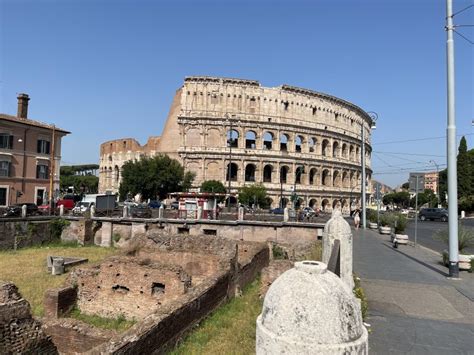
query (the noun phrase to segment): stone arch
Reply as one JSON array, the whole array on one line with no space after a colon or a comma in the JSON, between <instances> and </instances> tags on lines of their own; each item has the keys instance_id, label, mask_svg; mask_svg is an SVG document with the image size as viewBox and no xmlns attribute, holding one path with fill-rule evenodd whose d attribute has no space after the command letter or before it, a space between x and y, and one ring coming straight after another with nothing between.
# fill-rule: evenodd
<instances>
[{"instance_id":1,"label":"stone arch","mask_svg":"<svg viewBox=\"0 0 474 355\"><path fill-rule=\"evenodd\" d=\"M185 142L186 146L195 147L201 146L201 137L200 132L198 128L194 128L190 127L186 132L185 137Z\"/></svg>"},{"instance_id":2,"label":"stone arch","mask_svg":"<svg viewBox=\"0 0 474 355\"><path fill-rule=\"evenodd\" d=\"M270 183L272 182L272 178L273 166L269 164L268 164L264 166L263 173L263 182L267 182Z\"/></svg>"},{"instance_id":3,"label":"stone arch","mask_svg":"<svg viewBox=\"0 0 474 355\"><path fill-rule=\"evenodd\" d=\"M350 184L349 175L346 170L342 174L342 185L344 188L348 188Z\"/></svg>"},{"instance_id":4,"label":"stone arch","mask_svg":"<svg viewBox=\"0 0 474 355\"><path fill-rule=\"evenodd\" d=\"M202 179L202 165L200 162L194 161L190 161L192 162L188 162L186 166L186 171L190 171L195 173L196 175L195 179L193 180L196 182L200 182Z\"/></svg>"},{"instance_id":5,"label":"stone arch","mask_svg":"<svg viewBox=\"0 0 474 355\"><path fill-rule=\"evenodd\" d=\"M283 183L287 183L288 179L288 177L289 167L284 165L280 167L280 182Z\"/></svg>"},{"instance_id":6,"label":"stone arch","mask_svg":"<svg viewBox=\"0 0 474 355\"><path fill-rule=\"evenodd\" d=\"M333 171L333 186L336 187L341 187L341 175L339 171L338 170L334 170L336 171Z\"/></svg>"},{"instance_id":7,"label":"stone arch","mask_svg":"<svg viewBox=\"0 0 474 355\"><path fill-rule=\"evenodd\" d=\"M235 163L229 163L231 164L227 164L226 173L226 181L229 181L229 177L231 181L238 181L238 171L239 169L237 164Z\"/></svg>"},{"instance_id":8,"label":"stone arch","mask_svg":"<svg viewBox=\"0 0 474 355\"><path fill-rule=\"evenodd\" d=\"M349 157L351 160L355 160L354 153L355 155L355 150L353 145L351 143L349 150Z\"/></svg>"},{"instance_id":9,"label":"stone arch","mask_svg":"<svg viewBox=\"0 0 474 355\"><path fill-rule=\"evenodd\" d=\"M309 200L309 207L313 208L314 209L318 208L317 207L317 199L313 199L315 198Z\"/></svg>"},{"instance_id":10,"label":"stone arch","mask_svg":"<svg viewBox=\"0 0 474 355\"><path fill-rule=\"evenodd\" d=\"M280 200L280 206L281 208L285 208L288 204L289 203L289 199L285 197L282 197Z\"/></svg>"},{"instance_id":11,"label":"stone arch","mask_svg":"<svg viewBox=\"0 0 474 355\"><path fill-rule=\"evenodd\" d=\"M245 181L248 182L255 182L255 178L256 168L255 164L251 163L250 163L246 165L245 170Z\"/></svg>"},{"instance_id":12,"label":"stone arch","mask_svg":"<svg viewBox=\"0 0 474 355\"><path fill-rule=\"evenodd\" d=\"M313 137L312 137L308 140L309 148L309 152L315 152L316 150L317 139Z\"/></svg>"},{"instance_id":13,"label":"stone arch","mask_svg":"<svg viewBox=\"0 0 474 355\"><path fill-rule=\"evenodd\" d=\"M349 204L347 200L346 199L342 199L341 203L342 207L342 211L345 212L349 212Z\"/></svg>"},{"instance_id":14,"label":"stone arch","mask_svg":"<svg viewBox=\"0 0 474 355\"><path fill-rule=\"evenodd\" d=\"M323 199L321 203L321 207L323 211L326 211L327 210L329 205L330 205L330 203L328 199Z\"/></svg>"},{"instance_id":15,"label":"stone arch","mask_svg":"<svg viewBox=\"0 0 474 355\"><path fill-rule=\"evenodd\" d=\"M283 151L287 151L288 149L289 134L281 133L280 138L280 150Z\"/></svg>"},{"instance_id":16,"label":"stone arch","mask_svg":"<svg viewBox=\"0 0 474 355\"><path fill-rule=\"evenodd\" d=\"M343 143L342 148L342 157L345 159L349 158L348 157L348 145L345 143Z\"/></svg>"},{"instance_id":17,"label":"stone arch","mask_svg":"<svg viewBox=\"0 0 474 355\"><path fill-rule=\"evenodd\" d=\"M220 181L221 179L221 172L219 167L219 163L215 161L210 161L209 163L208 161L206 172L206 180L216 180Z\"/></svg>"},{"instance_id":18,"label":"stone arch","mask_svg":"<svg viewBox=\"0 0 474 355\"><path fill-rule=\"evenodd\" d=\"M274 138L273 133L272 133L268 131L264 133L263 138L263 148L269 150L271 150L273 146L273 142Z\"/></svg>"},{"instance_id":19,"label":"stone arch","mask_svg":"<svg viewBox=\"0 0 474 355\"><path fill-rule=\"evenodd\" d=\"M234 129L227 131L227 146L230 147L237 148L239 144L238 143L240 135L238 131Z\"/></svg>"},{"instance_id":20,"label":"stone arch","mask_svg":"<svg viewBox=\"0 0 474 355\"><path fill-rule=\"evenodd\" d=\"M115 164L114 171L114 179L115 177L114 181L117 185L118 184L120 179L120 170L118 166L116 165Z\"/></svg>"},{"instance_id":21,"label":"stone arch","mask_svg":"<svg viewBox=\"0 0 474 355\"><path fill-rule=\"evenodd\" d=\"M358 147L356 147L356 152L355 159L353 160L357 161L360 161L360 148Z\"/></svg>"},{"instance_id":22,"label":"stone arch","mask_svg":"<svg viewBox=\"0 0 474 355\"><path fill-rule=\"evenodd\" d=\"M251 131L247 131L245 137L245 145L246 149L255 149L256 147L256 143L257 135L255 131L249 130Z\"/></svg>"},{"instance_id":23,"label":"stone arch","mask_svg":"<svg viewBox=\"0 0 474 355\"><path fill-rule=\"evenodd\" d=\"M309 174L309 185L316 185L317 183L317 169L315 168L311 168Z\"/></svg>"},{"instance_id":24,"label":"stone arch","mask_svg":"<svg viewBox=\"0 0 474 355\"><path fill-rule=\"evenodd\" d=\"M334 199L332 205L332 209L335 209L338 205L340 208L341 204L341 200L339 199Z\"/></svg>"},{"instance_id":25,"label":"stone arch","mask_svg":"<svg viewBox=\"0 0 474 355\"><path fill-rule=\"evenodd\" d=\"M228 206L233 206L237 205L237 198L234 196L230 196L226 198L225 203Z\"/></svg>"},{"instance_id":26,"label":"stone arch","mask_svg":"<svg viewBox=\"0 0 474 355\"><path fill-rule=\"evenodd\" d=\"M294 180L296 184L301 184L302 178L303 173L304 175L304 167L302 166L296 166L295 173L295 175Z\"/></svg>"},{"instance_id":27,"label":"stone arch","mask_svg":"<svg viewBox=\"0 0 474 355\"><path fill-rule=\"evenodd\" d=\"M303 136L299 135L296 135L295 140L295 151L298 152L302 152L302 148L304 141Z\"/></svg>"},{"instance_id":28,"label":"stone arch","mask_svg":"<svg viewBox=\"0 0 474 355\"><path fill-rule=\"evenodd\" d=\"M333 144L332 152L332 156L335 157L339 157L340 150L339 145L339 144L336 140Z\"/></svg>"},{"instance_id":29,"label":"stone arch","mask_svg":"<svg viewBox=\"0 0 474 355\"><path fill-rule=\"evenodd\" d=\"M331 175L329 170L328 169L324 169L322 172L322 178L321 176L322 185L325 186L331 186Z\"/></svg>"},{"instance_id":30,"label":"stone arch","mask_svg":"<svg viewBox=\"0 0 474 355\"><path fill-rule=\"evenodd\" d=\"M207 146L210 147L218 147L222 146L221 131L220 133L219 129L214 128L210 128L207 132Z\"/></svg>"},{"instance_id":31,"label":"stone arch","mask_svg":"<svg viewBox=\"0 0 474 355\"><path fill-rule=\"evenodd\" d=\"M322 149L321 154L324 156L329 156L329 147L330 143L329 140L325 139L322 142Z\"/></svg>"}]
</instances>

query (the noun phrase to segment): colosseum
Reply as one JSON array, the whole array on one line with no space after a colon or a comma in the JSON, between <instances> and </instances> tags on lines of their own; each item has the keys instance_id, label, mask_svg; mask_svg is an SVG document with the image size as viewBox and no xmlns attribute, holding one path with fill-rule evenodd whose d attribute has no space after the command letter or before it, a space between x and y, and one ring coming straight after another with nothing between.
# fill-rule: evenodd
<instances>
[{"instance_id":1,"label":"colosseum","mask_svg":"<svg viewBox=\"0 0 474 355\"><path fill-rule=\"evenodd\" d=\"M103 143L100 148L100 192L117 192L121 181L121 166L128 160L159 154L166 154L180 161L187 170L196 174L193 187L196 191L204 180L219 180L231 188L231 194L238 193L238 189L248 184L261 183L265 186L272 201L272 207L286 206L292 194L297 194L301 205L330 210L337 201L341 201L344 209L348 211L350 203L357 206L361 190L361 129L365 130L367 185L370 190L371 164L371 148L370 143L372 119L364 110L345 100L319 92L287 85L276 87L262 87L258 81L226 78L194 76L185 78L183 86L177 90L161 136L151 136L145 145L140 145L134 138L124 138Z\"/></svg>"}]
</instances>

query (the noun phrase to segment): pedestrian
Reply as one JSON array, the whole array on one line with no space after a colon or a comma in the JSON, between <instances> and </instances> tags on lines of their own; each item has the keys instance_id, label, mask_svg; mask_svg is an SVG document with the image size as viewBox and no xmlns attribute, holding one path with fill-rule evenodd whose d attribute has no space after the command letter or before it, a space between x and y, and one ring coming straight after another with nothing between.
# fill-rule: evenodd
<instances>
[{"instance_id":1,"label":"pedestrian","mask_svg":"<svg viewBox=\"0 0 474 355\"><path fill-rule=\"evenodd\" d=\"M359 210L356 210L354 214L354 221L355 229L358 229L359 227L360 221L360 217Z\"/></svg>"}]
</instances>

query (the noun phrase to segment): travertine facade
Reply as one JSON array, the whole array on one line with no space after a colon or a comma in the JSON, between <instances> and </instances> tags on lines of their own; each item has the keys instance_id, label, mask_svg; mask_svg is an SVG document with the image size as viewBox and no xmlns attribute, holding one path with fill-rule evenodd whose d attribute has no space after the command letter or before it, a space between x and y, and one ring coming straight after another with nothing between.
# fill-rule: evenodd
<instances>
[{"instance_id":1,"label":"travertine facade","mask_svg":"<svg viewBox=\"0 0 474 355\"><path fill-rule=\"evenodd\" d=\"M187 170L197 173L194 183L196 188L205 180L221 180L227 187L230 176L232 193L247 184L264 183L275 206L287 203L294 189L304 205L322 208L331 208L336 201L342 200L344 209L348 209L350 199L357 200L360 193L361 166L360 162L361 128L365 129L367 176L370 181L371 150L370 141L372 120L368 114L358 107L344 100L325 94L286 85L270 88L261 86L258 81L208 77L187 77L183 85L176 93L162 136L150 138L145 146L130 138L111 141L102 144L100 154L100 191L104 192L108 190L117 191L120 183L120 169L125 161L138 158L142 155L165 153L180 160Z\"/></svg>"}]
</instances>

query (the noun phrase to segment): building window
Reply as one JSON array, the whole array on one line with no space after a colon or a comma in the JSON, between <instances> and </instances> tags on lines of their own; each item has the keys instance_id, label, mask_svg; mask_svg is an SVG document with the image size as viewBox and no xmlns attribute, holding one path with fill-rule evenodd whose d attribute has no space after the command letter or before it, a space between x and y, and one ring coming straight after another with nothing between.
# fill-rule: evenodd
<instances>
[{"instance_id":1,"label":"building window","mask_svg":"<svg viewBox=\"0 0 474 355\"><path fill-rule=\"evenodd\" d=\"M0 188L0 206L6 206L7 204L7 188Z\"/></svg>"},{"instance_id":2,"label":"building window","mask_svg":"<svg viewBox=\"0 0 474 355\"><path fill-rule=\"evenodd\" d=\"M37 179L48 179L49 175L48 172L49 168L47 165L37 165Z\"/></svg>"},{"instance_id":3,"label":"building window","mask_svg":"<svg viewBox=\"0 0 474 355\"><path fill-rule=\"evenodd\" d=\"M37 152L41 154L50 154L50 142L42 139L41 139L37 141Z\"/></svg>"},{"instance_id":4,"label":"building window","mask_svg":"<svg viewBox=\"0 0 474 355\"><path fill-rule=\"evenodd\" d=\"M0 176L5 177L9 177L10 175L10 167L11 163L7 161L0 161ZM0 204L1 206L1 202Z\"/></svg>"},{"instance_id":5,"label":"building window","mask_svg":"<svg viewBox=\"0 0 474 355\"><path fill-rule=\"evenodd\" d=\"M0 148L7 149L12 149L13 147L13 136L7 133L1 133L0 136Z\"/></svg>"}]
</instances>

